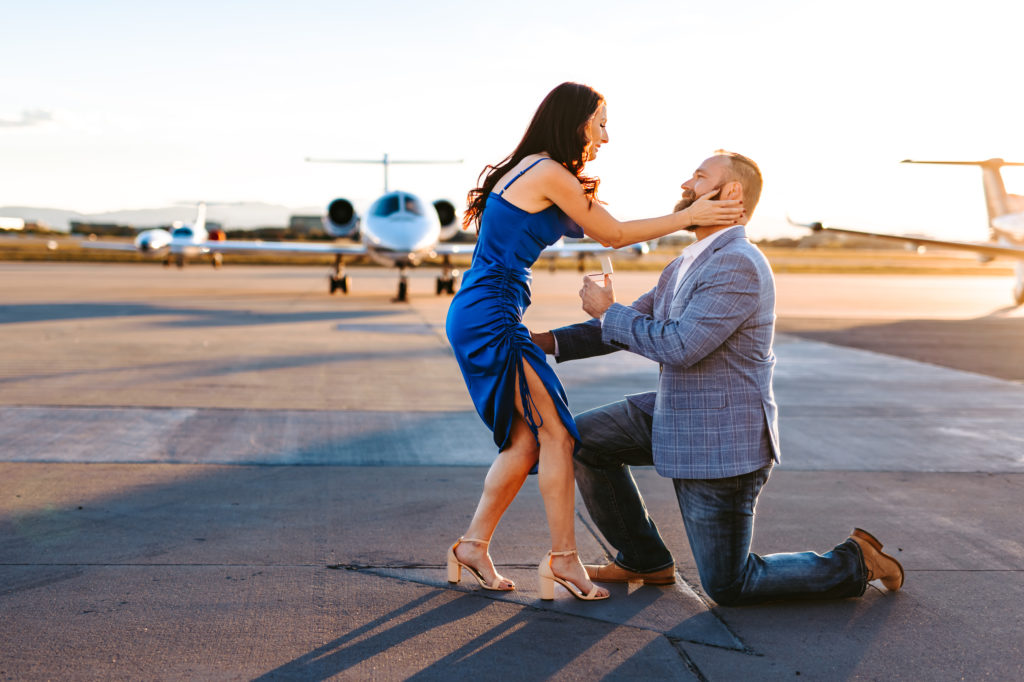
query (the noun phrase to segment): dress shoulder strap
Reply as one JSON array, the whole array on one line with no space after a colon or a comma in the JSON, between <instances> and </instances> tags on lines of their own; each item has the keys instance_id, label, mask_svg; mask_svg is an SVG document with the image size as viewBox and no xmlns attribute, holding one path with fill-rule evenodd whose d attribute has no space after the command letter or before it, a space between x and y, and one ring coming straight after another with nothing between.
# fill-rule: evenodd
<instances>
[{"instance_id":1,"label":"dress shoulder strap","mask_svg":"<svg viewBox=\"0 0 1024 682\"><path fill-rule=\"evenodd\" d=\"M498 195L501 196L506 189L517 180L525 173L531 169L536 165L542 161L547 160L553 160L549 157L543 157L538 159L531 164L526 168L521 171L514 177L510 181L506 183Z\"/></svg>"}]
</instances>

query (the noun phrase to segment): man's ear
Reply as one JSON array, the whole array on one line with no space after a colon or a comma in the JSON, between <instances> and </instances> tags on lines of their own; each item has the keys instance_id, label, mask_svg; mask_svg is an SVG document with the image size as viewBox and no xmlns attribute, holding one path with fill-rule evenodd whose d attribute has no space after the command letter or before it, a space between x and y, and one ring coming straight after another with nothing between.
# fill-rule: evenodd
<instances>
[{"instance_id":1,"label":"man's ear","mask_svg":"<svg viewBox=\"0 0 1024 682\"><path fill-rule=\"evenodd\" d=\"M742 200L743 196L743 191L742 184L737 181L732 181L725 184L722 188L720 194L716 199L733 200Z\"/></svg>"}]
</instances>

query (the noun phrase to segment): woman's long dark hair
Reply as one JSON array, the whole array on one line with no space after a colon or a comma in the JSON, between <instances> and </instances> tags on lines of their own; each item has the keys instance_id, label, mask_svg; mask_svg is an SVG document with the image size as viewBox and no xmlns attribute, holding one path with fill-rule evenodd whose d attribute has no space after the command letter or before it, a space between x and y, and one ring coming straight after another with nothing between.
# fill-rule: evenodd
<instances>
[{"instance_id":1,"label":"woman's long dark hair","mask_svg":"<svg viewBox=\"0 0 1024 682\"><path fill-rule=\"evenodd\" d=\"M595 201L600 179L580 175L587 160L586 125L605 98L589 86L572 82L566 82L557 86L543 99L517 148L498 164L486 166L478 177L479 186L468 193L467 201L468 205L463 218L463 228L467 229L474 223L479 234L481 217L489 195L502 175L529 155L545 152L577 177L590 201Z\"/></svg>"}]
</instances>

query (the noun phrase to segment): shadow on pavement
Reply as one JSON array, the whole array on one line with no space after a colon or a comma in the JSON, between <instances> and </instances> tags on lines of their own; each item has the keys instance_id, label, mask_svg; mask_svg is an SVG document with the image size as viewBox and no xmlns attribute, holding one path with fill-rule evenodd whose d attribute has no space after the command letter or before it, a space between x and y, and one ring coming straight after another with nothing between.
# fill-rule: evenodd
<instances>
[{"instance_id":1,"label":"shadow on pavement","mask_svg":"<svg viewBox=\"0 0 1024 682\"><path fill-rule=\"evenodd\" d=\"M909 320L882 323L875 321L809 318L780 318L777 323L778 332L833 344L907 358L918 361L1013 381L1024 381L1024 317L988 316L969 320Z\"/></svg>"}]
</instances>

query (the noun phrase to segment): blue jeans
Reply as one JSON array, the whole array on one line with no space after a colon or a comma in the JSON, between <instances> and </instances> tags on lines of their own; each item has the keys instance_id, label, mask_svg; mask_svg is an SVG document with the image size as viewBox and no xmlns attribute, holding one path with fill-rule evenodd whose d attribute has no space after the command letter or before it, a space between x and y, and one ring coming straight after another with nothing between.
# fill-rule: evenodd
<instances>
[{"instance_id":1,"label":"blue jeans","mask_svg":"<svg viewBox=\"0 0 1024 682\"><path fill-rule=\"evenodd\" d=\"M861 596L866 588L867 574L859 546L850 538L823 555L812 552L784 553L761 556L750 552L757 496L770 475L771 465L750 473L722 479L673 479L678 503L704 591L721 605L741 605L781 599L822 599ZM651 441L652 417L625 400L575 416L582 445L575 457L575 477L592 520L618 552L614 562L626 569L642 573L663 569L674 562L645 506L629 467L653 465Z\"/></svg>"}]
</instances>

